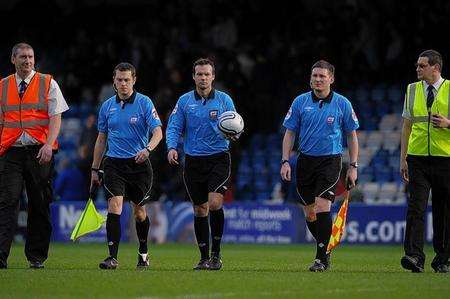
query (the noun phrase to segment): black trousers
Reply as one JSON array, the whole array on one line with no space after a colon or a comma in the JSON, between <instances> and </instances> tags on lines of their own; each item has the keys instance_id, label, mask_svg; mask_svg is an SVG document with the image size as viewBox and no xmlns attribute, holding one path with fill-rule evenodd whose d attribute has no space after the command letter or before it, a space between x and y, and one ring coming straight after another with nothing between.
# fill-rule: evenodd
<instances>
[{"instance_id":1,"label":"black trousers","mask_svg":"<svg viewBox=\"0 0 450 299\"><path fill-rule=\"evenodd\" d=\"M49 205L52 200L52 189L53 157L51 162L46 164L40 165L36 157L41 146L30 146L28 147L10 147L0 158L0 262L6 263L9 254L12 241L16 230L19 202L23 187L25 184L28 200L27 235L25 246L25 255L29 261L38 261L43 262L47 259L50 239L52 229L51 222Z\"/></svg>"},{"instance_id":2,"label":"black trousers","mask_svg":"<svg viewBox=\"0 0 450 299\"><path fill-rule=\"evenodd\" d=\"M409 177L409 193L406 228L404 243L405 254L419 258L420 262L424 263L425 259L425 255L423 251L424 243L424 235L425 213L428 201L430 190L432 194L433 246L436 254L433 263L447 263L450 256L450 248L449 244L450 238L450 158L444 157L414 156L408 156L407 158Z\"/></svg>"}]
</instances>

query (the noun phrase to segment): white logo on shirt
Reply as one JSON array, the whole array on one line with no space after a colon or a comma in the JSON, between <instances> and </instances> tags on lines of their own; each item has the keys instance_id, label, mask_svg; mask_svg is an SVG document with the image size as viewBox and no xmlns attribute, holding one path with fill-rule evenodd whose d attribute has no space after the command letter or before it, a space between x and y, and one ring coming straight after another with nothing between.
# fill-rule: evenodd
<instances>
[{"instance_id":1,"label":"white logo on shirt","mask_svg":"<svg viewBox=\"0 0 450 299\"><path fill-rule=\"evenodd\" d=\"M130 119L130 123L132 123L132 124L137 122L138 120L138 118L136 117L131 117Z\"/></svg>"},{"instance_id":2,"label":"white logo on shirt","mask_svg":"<svg viewBox=\"0 0 450 299\"><path fill-rule=\"evenodd\" d=\"M285 117L285 119L289 119L292 114L292 108L290 108Z\"/></svg>"},{"instance_id":3,"label":"white logo on shirt","mask_svg":"<svg viewBox=\"0 0 450 299\"><path fill-rule=\"evenodd\" d=\"M159 120L159 116L155 108L152 109L152 114L153 118Z\"/></svg>"},{"instance_id":4,"label":"white logo on shirt","mask_svg":"<svg viewBox=\"0 0 450 299\"><path fill-rule=\"evenodd\" d=\"M308 112L313 110L314 108L311 106L307 106L303 109Z\"/></svg>"},{"instance_id":5,"label":"white logo on shirt","mask_svg":"<svg viewBox=\"0 0 450 299\"><path fill-rule=\"evenodd\" d=\"M357 118L356 114L352 108L352 119L356 122L358 122L358 118Z\"/></svg>"},{"instance_id":6,"label":"white logo on shirt","mask_svg":"<svg viewBox=\"0 0 450 299\"><path fill-rule=\"evenodd\" d=\"M178 108L178 104L176 104L172 112L172 114L176 114Z\"/></svg>"}]
</instances>

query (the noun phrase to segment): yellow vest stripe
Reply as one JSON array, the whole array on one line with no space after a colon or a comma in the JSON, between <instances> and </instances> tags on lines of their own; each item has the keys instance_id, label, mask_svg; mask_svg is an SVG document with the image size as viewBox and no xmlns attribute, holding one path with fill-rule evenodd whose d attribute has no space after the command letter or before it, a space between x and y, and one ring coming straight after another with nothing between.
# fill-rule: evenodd
<instances>
[{"instance_id":1,"label":"yellow vest stripe","mask_svg":"<svg viewBox=\"0 0 450 299\"><path fill-rule=\"evenodd\" d=\"M37 125L44 126L49 124L49 119L42 119L40 120L36 120L17 122L11 122L5 121L3 125L5 129L6 128L31 128Z\"/></svg>"},{"instance_id":2,"label":"yellow vest stripe","mask_svg":"<svg viewBox=\"0 0 450 299\"><path fill-rule=\"evenodd\" d=\"M414 84L410 84L409 89L409 94L408 98L409 110L411 116L414 120L414 105L415 97L416 87L417 83L412 83Z\"/></svg>"}]
</instances>

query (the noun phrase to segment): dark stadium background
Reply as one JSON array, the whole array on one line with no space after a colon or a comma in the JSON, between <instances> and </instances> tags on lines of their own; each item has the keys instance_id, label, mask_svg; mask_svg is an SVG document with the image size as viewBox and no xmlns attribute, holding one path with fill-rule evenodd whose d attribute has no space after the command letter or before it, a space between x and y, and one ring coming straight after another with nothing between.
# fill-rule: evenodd
<instances>
[{"instance_id":1,"label":"dark stadium background","mask_svg":"<svg viewBox=\"0 0 450 299\"><path fill-rule=\"evenodd\" d=\"M89 156L95 137L95 129L86 129L85 125L91 114L95 114L102 101L112 93L111 79L113 67L119 62L130 61L138 70L137 90L151 96L164 123L179 96L193 87L191 76L192 62L199 57L211 57L216 63L216 87L229 93L246 121L246 132L233 148L233 189L227 200L263 203L268 200L295 201L289 186L280 186L279 169L283 117L295 96L308 90L310 67L318 59L326 59L336 66L335 90L347 96L352 102L361 124L361 153L360 184L355 197L366 203L380 205L405 204L404 187L398 175L399 135L400 116L405 85L416 79L414 64L419 53L430 48L440 51L444 59L443 77L447 76L450 44L447 31L450 26L450 1L331 1L319 0L297 1L260 1L254 0L214 1L200 0L150 1L138 0L42 1L8 1L0 5L0 16L3 26L0 55L0 77L13 73L10 57L11 46L22 41L31 44L35 50L37 70L52 74L60 85L71 110L63 115L64 122L60 140L61 150L57 157L56 180L66 168L79 173L87 182L90 166ZM152 197L163 200L182 201L186 198L178 170L167 165L163 143L151 159L159 173ZM80 201L85 199L88 190L75 186L65 186L75 190ZM58 200L65 200L64 196L57 194ZM283 192L275 192L281 187Z\"/></svg>"}]
</instances>

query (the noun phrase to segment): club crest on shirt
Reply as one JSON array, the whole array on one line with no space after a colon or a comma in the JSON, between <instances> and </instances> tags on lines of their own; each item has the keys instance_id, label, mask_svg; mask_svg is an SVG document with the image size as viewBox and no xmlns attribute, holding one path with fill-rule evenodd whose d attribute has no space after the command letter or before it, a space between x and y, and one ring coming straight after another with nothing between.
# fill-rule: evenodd
<instances>
[{"instance_id":1,"label":"club crest on shirt","mask_svg":"<svg viewBox=\"0 0 450 299\"><path fill-rule=\"evenodd\" d=\"M331 124L329 125L333 124L333 123L335 119L335 117L333 116L328 116L326 122L327 120L327 124Z\"/></svg>"},{"instance_id":2,"label":"club crest on shirt","mask_svg":"<svg viewBox=\"0 0 450 299\"><path fill-rule=\"evenodd\" d=\"M209 112L209 116L211 120L216 120L218 115L218 110L210 110Z\"/></svg>"},{"instance_id":3,"label":"club crest on shirt","mask_svg":"<svg viewBox=\"0 0 450 299\"><path fill-rule=\"evenodd\" d=\"M133 124L137 123L138 119L138 117L134 116L130 118L130 123Z\"/></svg>"}]
</instances>

